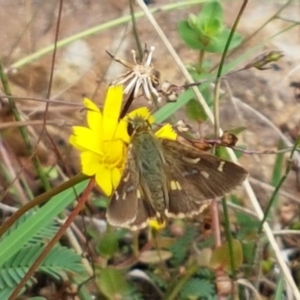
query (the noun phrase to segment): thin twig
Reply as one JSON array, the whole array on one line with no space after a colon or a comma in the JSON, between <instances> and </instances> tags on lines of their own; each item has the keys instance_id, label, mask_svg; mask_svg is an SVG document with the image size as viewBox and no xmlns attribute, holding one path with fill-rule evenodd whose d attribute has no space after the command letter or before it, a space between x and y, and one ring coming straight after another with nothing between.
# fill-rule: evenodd
<instances>
[{"instance_id":1,"label":"thin twig","mask_svg":"<svg viewBox=\"0 0 300 300\"><path fill-rule=\"evenodd\" d=\"M45 122L42 120L30 120L28 121L16 121L1 123L0 125L0 129L15 127L25 126L40 125L41 125ZM46 124L49 125L57 126L62 127L60 126L65 126L66 124L65 120L61 120L55 119L53 120L48 120Z\"/></svg>"},{"instance_id":2,"label":"thin twig","mask_svg":"<svg viewBox=\"0 0 300 300\"><path fill-rule=\"evenodd\" d=\"M6 149L3 145L2 140L0 135L0 154L2 158L2 160L5 166L9 172L10 174L10 178L12 182L11 185L16 189L18 197L19 197L21 204L25 205L28 201L20 182L20 178L18 177L12 164ZM2 194L1 197L3 197Z\"/></svg>"}]
</instances>

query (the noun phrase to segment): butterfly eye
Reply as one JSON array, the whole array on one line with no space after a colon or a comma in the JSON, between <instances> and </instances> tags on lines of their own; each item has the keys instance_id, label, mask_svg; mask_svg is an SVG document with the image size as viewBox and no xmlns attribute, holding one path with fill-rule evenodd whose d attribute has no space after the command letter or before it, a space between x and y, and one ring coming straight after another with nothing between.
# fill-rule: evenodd
<instances>
[{"instance_id":1,"label":"butterfly eye","mask_svg":"<svg viewBox=\"0 0 300 300\"><path fill-rule=\"evenodd\" d=\"M127 131L128 135L131 136L133 135L134 131L134 125L130 122L128 122Z\"/></svg>"}]
</instances>

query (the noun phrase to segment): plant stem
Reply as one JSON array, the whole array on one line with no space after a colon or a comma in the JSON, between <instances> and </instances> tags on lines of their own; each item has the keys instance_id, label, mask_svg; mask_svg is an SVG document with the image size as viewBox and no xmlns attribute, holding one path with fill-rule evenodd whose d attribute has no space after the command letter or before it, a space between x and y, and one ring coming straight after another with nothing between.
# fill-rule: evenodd
<instances>
[{"instance_id":1,"label":"plant stem","mask_svg":"<svg viewBox=\"0 0 300 300\"><path fill-rule=\"evenodd\" d=\"M205 51L204 50L200 50L199 52L199 56L198 60L197 69L198 74L201 74L202 73L202 69L205 53Z\"/></svg>"},{"instance_id":2,"label":"plant stem","mask_svg":"<svg viewBox=\"0 0 300 300\"><path fill-rule=\"evenodd\" d=\"M129 0L130 14L131 15L132 27L133 33L137 47L139 59L141 62L143 58L143 51L140 40L139 35L137 29L136 20L134 12L134 8L133 6L134 0Z\"/></svg>"}]
</instances>

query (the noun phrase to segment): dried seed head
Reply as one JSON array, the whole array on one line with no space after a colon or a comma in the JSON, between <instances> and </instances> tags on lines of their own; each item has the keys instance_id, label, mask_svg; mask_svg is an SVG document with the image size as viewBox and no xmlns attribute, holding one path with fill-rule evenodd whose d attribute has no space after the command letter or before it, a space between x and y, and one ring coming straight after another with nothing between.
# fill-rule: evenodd
<instances>
[{"instance_id":1,"label":"dried seed head","mask_svg":"<svg viewBox=\"0 0 300 300\"><path fill-rule=\"evenodd\" d=\"M160 100L160 96L157 89L159 85L160 73L154 69L152 62L153 53L156 47L151 46L149 51L147 48L144 51L144 55L140 62L136 57L136 52L132 49L133 64L125 61L114 56L108 53L114 60L120 63L129 69L126 73L122 74L119 78L111 83L111 85L117 85L121 84L125 85L124 94L129 94L133 89L134 91L133 96L135 99L138 95L140 89L147 100L151 103L155 101L154 96L158 102Z\"/></svg>"}]
</instances>

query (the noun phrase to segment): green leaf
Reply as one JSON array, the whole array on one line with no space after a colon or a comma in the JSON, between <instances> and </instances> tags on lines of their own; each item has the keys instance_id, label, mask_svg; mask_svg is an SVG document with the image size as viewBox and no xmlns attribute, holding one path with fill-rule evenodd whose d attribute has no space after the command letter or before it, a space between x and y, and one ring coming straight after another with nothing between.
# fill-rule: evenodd
<instances>
[{"instance_id":1,"label":"green leaf","mask_svg":"<svg viewBox=\"0 0 300 300\"><path fill-rule=\"evenodd\" d=\"M217 148L218 152L218 156L220 156L222 158L230 161L231 159L229 155L227 150L226 149L227 147L220 146ZM234 150L234 152L237 158L239 159L243 154L243 152L242 151ZM244 149L247 147L239 146L239 149Z\"/></svg>"},{"instance_id":2,"label":"green leaf","mask_svg":"<svg viewBox=\"0 0 300 300\"><path fill-rule=\"evenodd\" d=\"M106 258L111 258L117 252L118 248L118 235L115 233L117 232L107 231L102 237L101 235L98 245L98 251L100 255Z\"/></svg>"},{"instance_id":3,"label":"green leaf","mask_svg":"<svg viewBox=\"0 0 300 300\"><path fill-rule=\"evenodd\" d=\"M222 49L216 46L221 39L220 35L224 27L222 21L223 15L223 11L221 5L217 2L207 2L203 7L197 17L194 15L190 15L187 21L183 21L179 22L178 27L179 34L184 42L188 45L191 49L200 50L211 52L222 52L224 48L225 44L223 43ZM220 39L216 39L217 36ZM215 51L210 51L213 49Z\"/></svg>"},{"instance_id":4,"label":"green leaf","mask_svg":"<svg viewBox=\"0 0 300 300\"><path fill-rule=\"evenodd\" d=\"M274 300L279 300L284 299L284 282L283 277L281 274L279 281L276 286L276 288Z\"/></svg>"},{"instance_id":5,"label":"green leaf","mask_svg":"<svg viewBox=\"0 0 300 300\"><path fill-rule=\"evenodd\" d=\"M230 33L230 29L224 28L219 34L211 38L210 39L209 41L202 50L205 50L206 52L215 53L222 53L224 49L228 39ZM232 38L229 48L229 50L230 50L237 47L241 42L243 38L238 34L236 32Z\"/></svg>"},{"instance_id":6,"label":"green leaf","mask_svg":"<svg viewBox=\"0 0 300 300\"><path fill-rule=\"evenodd\" d=\"M186 107L186 111L187 117L191 120L199 122L203 122L207 120L207 116L203 108L199 102L199 101L195 99L191 99L187 104Z\"/></svg>"},{"instance_id":7,"label":"green leaf","mask_svg":"<svg viewBox=\"0 0 300 300\"><path fill-rule=\"evenodd\" d=\"M212 38L218 34L222 28L223 27L221 21L217 19L212 19L209 25L205 28L205 32L203 32L203 36L204 35L208 37Z\"/></svg>"},{"instance_id":8,"label":"green leaf","mask_svg":"<svg viewBox=\"0 0 300 300\"><path fill-rule=\"evenodd\" d=\"M231 271L230 254L228 242L225 242L224 244L217 248L213 250L212 256L210 262L210 266L215 269L221 269L229 272ZM243 260L243 256L242 247L240 241L236 239L232 239L233 254L234 252L235 266L237 270L242 264Z\"/></svg>"},{"instance_id":9,"label":"green leaf","mask_svg":"<svg viewBox=\"0 0 300 300\"><path fill-rule=\"evenodd\" d=\"M179 109L190 101L190 99L194 98L194 93L192 89L188 89L178 97L176 102L166 104L154 114L155 121L156 123L160 123L164 121L175 113ZM211 83L207 82L200 87L208 86Z\"/></svg>"},{"instance_id":10,"label":"green leaf","mask_svg":"<svg viewBox=\"0 0 300 300\"><path fill-rule=\"evenodd\" d=\"M44 248L44 245L38 244L30 245L30 244L19 251L3 264L0 271L0 299L8 299L3 297L3 294L7 295L11 294L15 287L22 279L28 271L32 264L37 258ZM87 278L87 275L81 261L81 256L66 247L56 246L50 252L46 258L39 267L38 270L47 274L60 281L62 272L70 272L75 274L79 274L82 280ZM33 278L26 283L27 287L33 284Z\"/></svg>"},{"instance_id":11,"label":"green leaf","mask_svg":"<svg viewBox=\"0 0 300 300\"><path fill-rule=\"evenodd\" d=\"M253 263L253 259L255 255L255 251L256 247L257 239L256 239L252 241L246 241L242 243L242 249L243 253L244 261L249 263Z\"/></svg>"},{"instance_id":12,"label":"green leaf","mask_svg":"<svg viewBox=\"0 0 300 300\"><path fill-rule=\"evenodd\" d=\"M191 29L196 30L197 28L197 16L193 14L190 14L187 21L188 23L188 25Z\"/></svg>"},{"instance_id":13,"label":"green leaf","mask_svg":"<svg viewBox=\"0 0 300 300\"><path fill-rule=\"evenodd\" d=\"M164 278L161 278L163 277L158 275L160 274L156 274L150 271L148 271L146 270L145 272L149 277L158 287L162 289L166 289L168 285L168 284Z\"/></svg>"},{"instance_id":14,"label":"green leaf","mask_svg":"<svg viewBox=\"0 0 300 300\"><path fill-rule=\"evenodd\" d=\"M272 186L274 186L275 187L279 182L282 176L283 165L284 161L284 153L278 153L276 156L276 158L273 170L271 182ZM280 140L278 144L277 149L280 150L284 148L284 145L282 141Z\"/></svg>"},{"instance_id":15,"label":"green leaf","mask_svg":"<svg viewBox=\"0 0 300 300\"><path fill-rule=\"evenodd\" d=\"M183 286L180 292L181 299L185 300L196 299L203 299L201 298L211 299L211 298L215 293L214 285L209 281L204 279L192 278Z\"/></svg>"},{"instance_id":16,"label":"green leaf","mask_svg":"<svg viewBox=\"0 0 300 300\"><path fill-rule=\"evenodd\" d=\"M219 2L215 1L210 1L212 2L207 2L200 11L197 17L198 21L198 28L201 29L205 28L209 30L209 28L213 28L216 26L216 22L217 20L220 25L222 23L223 17L223 11L222 7Z\"/></svg>"},{"instance_id":17,"label":"green leaf","mask_svg":"<svg viewBox=\"0 0 300 300\"><path fill-rule=\"evenodd\" d=\"M97 207L106 209L109 202L109 199L106 197L102 196L99 198L97 198L93 200L93 205L97 206Z\"/></svg>"},{"instance_id":18,"label":"green leaf","mask_svg":"<svg viewBox=\"0 0 300 300\"><path fill-rule=\"evenodd\" d=\"M242 132L246 130L247 128L248 127L241 126L239 127L232 128L228 130L226 130L226 131L235 135L237 135Z\"/></svg>"},{"instance_id":19,"label":"green leaf","mask_svg":"<svg viewBox=\"0 0 300 300\"><path fill-rule=\"evenodd\" d=\"M188 21L180 21L178 24L178 31L181 38L186 44L186 45L192 49L197 50L203 49L203 42L205 41L201 41L201 37L199 31L198 33L196 29L190 27Z\"/></svg>"},{"instance_id":20,"label":"green leaf","mask_svg":"<svg viewBox=\"0 0 300 300\"><path fill-rule=\"evenodd\" d=\"M173 255L172 259L170 261L171 265L175 266L179 266L183 261L187 255L188 251L189 251L189 247L194 239L197 233L194 227L186 227L185 230L186 230L184 235L178 238L174 244L170 247L171 252L172 250Z\"/></svg>"},{"instance_id":21,"label":"green leaf","mask_svg":"<svg viewBox=\"0 0 300 300\"><path fill-rule=\"evenodd\" d=\"M276 157L273 169L271 181L271 185L275 187L280 181L282 176L284 165L284 153L278 153L276 156ZM280 140L278 144L278 145L277 149L280 150L284 148L284 143ZM278 203L278 200L279 198L277 194L273 200L273 203L275 206L276 207Z\"/></svg>"},{"instance_id":22,"label":"green leaf","mask_svg":"<svg viewBox=\"0 0 300 300\"><path fill-rule=\"evenodd\" d=\"M0 243L0 267L28 243L28 241L41 231L41 229L49 225L57 215L65 209L69 204L73 202L77 195L81 193L84 189L86 187L87 181L78 184L74 187L67 190L54 197L43 206L34 212L32 216L28 219L23 222L22 226L17 228L13 231L4 239ZM75 187L76 194L73 192Z\"/></svg>"},{"instance_id":23,"label":"green leaf","mask_svg":"<svg viewBox=\"0 0 300 300\"><path fill-rule=\"evenodd\" d=\"M259 221L255 218L254 217L242 212L236 212L237 223L240 229L238 232L238 236L240 239L249 238L249 235L254 235L255 239L256 237L256 235L257 229L259 225Z\"/></svg>"},{"instance_id":24,"label":"green leaf","mask_svg":"<svg viewBox=\"0 0 300 300\"><path fill-rule=\"evenodd\" d=\"M42 228L41 229L37 234L30 239L26 245L27 246L29 246L29 244L43 244L50 240L56 233L60 227L60 225L55 221L54 221L46 227ZM0 242L4 240L14 231L18 228L23 227L24 222L29 219L34 215L34 210L31 210L26 213L17 220L3 235L0 239Z\"/></svg>"},{"instance_id":25,"label":"green leaf","mask_svg":"<svg viewBox=\"0 0 300 300\"><path fill-rule=\"evenodd\" d=\"M141 262L148 264L152 264L161 263L164 261L168 260L172 257L172 253L170 251L162 250L146 250L148 251L143 251L140 255L138 259Z\"/></svg>"},{"instance_id":26,"label":"green leaf","mask_svg":"<svg viewBox=\"0 0 300 300\"><path fill-rule=\"evenodd\" d=\"M129 289L122 273L118 270L109 267L106 268L101 270L100 275L100 277L98 281L98 284L102 293L109 299L112 300L119 299L123 299L124 295L128 293Z\"/></svg>"}]
</instances>

